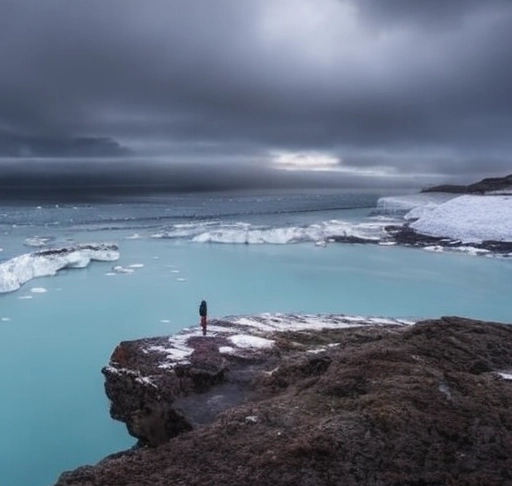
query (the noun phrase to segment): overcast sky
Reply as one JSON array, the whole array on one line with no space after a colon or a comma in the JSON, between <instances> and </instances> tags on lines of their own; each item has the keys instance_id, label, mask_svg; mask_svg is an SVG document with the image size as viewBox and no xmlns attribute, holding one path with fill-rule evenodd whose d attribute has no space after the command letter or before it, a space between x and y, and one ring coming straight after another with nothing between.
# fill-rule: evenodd
<instances>
[{"instance_id":1,"label":"overcast sky","mask_svg":"<svg viewBox=\"0 0 512 486\"><path fill-rule=\"evenodd\" d=\"M239 181L250 179L268 180L378 180L415 181L476 180L484 176L512 173L512 0L1 0L0 7L0 155L10 159L0 164L3 174L32 171L35 164L26 157L60 158L85 157L69 170L59 162L52 173L76 174L83 170L107 176L107 170L95 159L116 158L110 167L124 167L118 160L129 160L130 169L148 168L154 179L165 173L172 179L205 166L209 175L221 181L224 173Z\"/></svg>"}]
</instances>

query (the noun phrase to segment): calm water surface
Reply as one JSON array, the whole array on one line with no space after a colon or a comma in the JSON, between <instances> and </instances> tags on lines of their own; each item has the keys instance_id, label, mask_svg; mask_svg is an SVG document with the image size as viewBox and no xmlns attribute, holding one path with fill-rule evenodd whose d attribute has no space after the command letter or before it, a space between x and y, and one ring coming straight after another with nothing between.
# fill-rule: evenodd
<instances>
[{"instance_id":1,"label":"calm water surface","mask_svg":"<svg viewBox=\"0 0 512 486\"><path fill-rule=\"evenodd\" d=\"M34 279L16 292L0 295L0 353L2 404L0 419L0 469L3 473L2 483L11 486L51 485L63 470L97 461L108 454L131 446L133 442L123 425L110 420L100 371L118 341L146 336L168 334L197 323L197 307L200 299L207 298L211 317L262 312L339 313L407 317L438 317L442 315L458 315L512 323L510 261L454 254L436 254L419 250L371 245L330 245L320 248L311 243L276 245L201 244L185 239L154 239L149 235L171 224L176 217L189 222L173 205L175 213L170 219L165 216L166 205L146 206L138 213L132 208L64 208L74 221L56 220L55 210L39 213L33 208L4 208L0 257L7 258L31 250L22 246L26 236L50 235L60 242L116 241L120 246L121 258L115 265L141 264L130 274L109 275L113 263L95 262L85 269L60 271L57 276ZM297 202L282 201L284 210L275 215L263 210L256 214L224 216L235 221L251 219L259 224L306 224L335 217L357 220L367 209L336 209L332 205L341 201L323 198L315 211L287 212L287 207ZM200 213L203 201L188 199L185 206ZM206 205L216 218L226 209ZM243 209L256 203L247 201L238 205ZM45 293L31 292L35 288L45 288ZM275 206L265 199L260 205ZM141 238L128 240L136 232ZM150 219L153 209L157 219Z\"/></svg>"}]
</instances>

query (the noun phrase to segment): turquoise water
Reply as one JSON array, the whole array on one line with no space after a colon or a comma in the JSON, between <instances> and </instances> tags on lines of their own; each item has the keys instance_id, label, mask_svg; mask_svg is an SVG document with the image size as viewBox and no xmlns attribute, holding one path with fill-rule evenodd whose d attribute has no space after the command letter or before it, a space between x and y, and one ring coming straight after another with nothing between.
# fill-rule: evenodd
<instances>
[{"instance_id":1,"label":"turquoise water","mask_svg":"<svg viewBox=\"0 0 512 486\"><path fill-rule=\"evenodd\" d=\"M94 462L108 454L131 446L133 442L123 425L110 420L100 371L118 341L146 336L167 334L198 323L197 308L200 300L206 298L211 317L262 312L340 313L404 317L438 317L442 315L457 315L512 323L512 308L509 303L512 292L511 261L452 254L436 254L420 250L370 245L331 245L318 247L311 243L280 245L240 245L200 244L177 239L150 239L145 232L140 239L125 239L134 229L90 231L67 228L61 235L77 241L118 241L122 258L115 265L142 264L131 274L109 275L113 263L95 262L85 269L60 271L57 276L34 279L16 292L0 295L0 362L1 369L2 411L0 418L0 468L5 486L52 485L61 471ZM13 249L24 233L38 234L38 227L4 236L1 247ZM34 287L47 289L45 293L30 292Z\"/></svg>"}]
</instances>

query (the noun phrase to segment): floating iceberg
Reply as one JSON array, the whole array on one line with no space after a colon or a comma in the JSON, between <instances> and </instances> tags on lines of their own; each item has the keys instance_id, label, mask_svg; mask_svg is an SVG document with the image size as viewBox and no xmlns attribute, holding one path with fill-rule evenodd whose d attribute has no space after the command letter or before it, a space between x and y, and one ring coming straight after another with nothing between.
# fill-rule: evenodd
<instances>
[{"instance_id":1,"label":"floating iceberg","mask_svg":"<svg viewBox=\"0 0 512 486\"><path fill-rule=\"evenodd\" d=\"M0 293L10 292L18 289L24 284L34 278L38 277L55 275L60 270L64 268L83 268L87 266L91 260L104 261L116 261L119 257L118 245L106 243L98 244L79 244L68 247L55 248L42 250L32 253L20 255L0 264Z\"/></svg>"},{"instance_id":2,"label":"floating iceberg","mask_svg":"<svg viewBox=\"0 0 512 486\"><path fill-rule=\"evenodd\" d=\"M230 226L226 225L203 232L193 237L192 241L203 243L260 244L287 244L309 242L327 242L331 239L336 238L351 237L376 242L384 236L384 229L385 223L380 221L376 222L355 223L339 220L329 220L305 226L273 227L268 228L237 224Z\"/></svg>"}]
</instances>

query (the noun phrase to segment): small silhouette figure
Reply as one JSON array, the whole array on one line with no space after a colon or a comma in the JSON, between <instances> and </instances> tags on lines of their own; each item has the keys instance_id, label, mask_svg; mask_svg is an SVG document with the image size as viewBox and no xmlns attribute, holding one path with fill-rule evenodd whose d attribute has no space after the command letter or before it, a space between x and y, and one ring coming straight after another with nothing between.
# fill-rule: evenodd
<instances>
[{"instance_id":1,"label":"small silhouette figure","mask_svg":"<svg viewBox=\"0 0 512 486\"><path fill-rule=\"evenodd\" d=\"M201 318L201 324L203 335L204 336L206 336L207 330L207 304L205 300L202 300L199 307L199 314Z\"/></svg>"}]
</instances>

